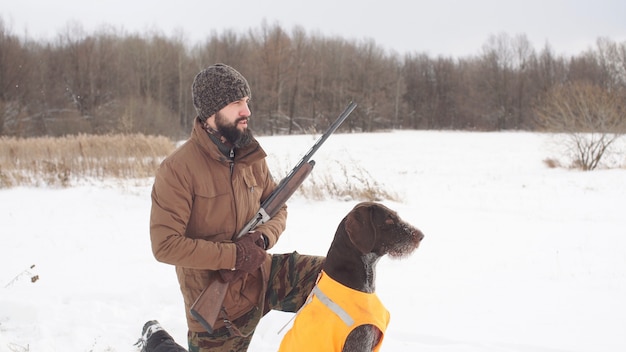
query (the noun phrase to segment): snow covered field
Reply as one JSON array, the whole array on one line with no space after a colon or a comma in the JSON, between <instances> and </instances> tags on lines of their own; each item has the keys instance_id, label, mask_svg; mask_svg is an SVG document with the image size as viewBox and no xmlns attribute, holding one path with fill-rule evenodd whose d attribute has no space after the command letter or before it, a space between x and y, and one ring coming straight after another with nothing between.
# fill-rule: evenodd
<instances>
[{"instance_id":1,"label":"snow covered field","mask_svg":"<svg viewBox=\"0 0 626 352\"><path fill-rule=\"evenodd\" d=\"M490 133L399 131L386 133L333 135L313 158L317 162L313 177L334 172L339 168L366 170L381 186L399 196L399 201L382 201L427 235L417 252L403 260L382 259L378 266L377 291L392 317L381 351L462 352L509 351L523 352L626 351L626 168L587 172L547 168L542 160L554 156L550 136L523 132ZM11 351L131 351L145 321L157 318L180 344L186 345L186 330L182 302L173 267L155 261L150 250L148 227L151 179L138 182L85 182L68 189L22 188L0 190L0 352ZM340 220L357 202L350 200L314 201L297 196L290 201L287 229L273 252L296 251L324 256ZM313 136L260 137L271 162L285 173L316 140ZM293 315L272 312L260 323L250 351L276 351L282 336L277 332Z\"/></svg>"}]
</instances>

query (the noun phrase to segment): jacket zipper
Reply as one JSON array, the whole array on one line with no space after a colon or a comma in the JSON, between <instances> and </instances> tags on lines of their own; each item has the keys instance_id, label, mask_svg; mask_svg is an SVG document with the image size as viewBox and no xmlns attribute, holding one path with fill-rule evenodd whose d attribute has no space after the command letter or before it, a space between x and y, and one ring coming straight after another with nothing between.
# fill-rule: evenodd
<instances>
[{"instance_id":1,"label":"jacket zipper","mask_svg":"<svg viewBox=\"0 0 626 352\"><path fill-rule=\"evenodd\" d=\"M233 172L234 166L234 156L235 156L234 152L234 148L231 148L229 154L230 171L231 181L232 181Z\"/></svg>"},{"instance_id":2,"label":"jacket zipper","mask_svg":"<svg viewBox=\"0 0 626 352\"><path fill-rule=\"evenodd\" d=\"M238 222L237 212L237 203L235 191L233 183L234 167L234 159L235 155L234 148L231 148L229 154L230 171L231 185L231 189L235 211L235 227ZM232 237L231 239L234 240L237 233L235 232ZM237 231L236 228L235 231Z\"/></svg>"}]
</instances>

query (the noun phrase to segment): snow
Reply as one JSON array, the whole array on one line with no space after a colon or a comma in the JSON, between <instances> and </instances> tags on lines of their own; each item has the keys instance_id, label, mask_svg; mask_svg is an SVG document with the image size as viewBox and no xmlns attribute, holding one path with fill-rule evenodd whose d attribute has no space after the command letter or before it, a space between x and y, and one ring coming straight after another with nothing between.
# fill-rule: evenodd
<instances>
[{"instance_id":1,"label":"snow","mask_svg":"<svg viewBox=\"0 0 626 352\"><path fill-rule=\"evenodd\" d=\"M424 232L426 237L414 255L400 260L382 258L377 269L377 293L392 315L381 351L465 352L510 351L525 352L626 351L626 176L626 168L613 168L589 172L547 168L542 160L554 157L551 135L522 132L479 133L463 132L395 131L369 134L335 134L318 150L313 176L344 178L336 172L363 170L382 187L398 195L398 201L382 201ZM182 301L173 267L156 261L151 254L148 229L151 179L135 181L83 182L66 189L20 187L0 190L0 351L131 351L145 321L157 318L182 346L186 346L186 328ZM297 195L290 200L287 229L272 252L296 251L324 256L341 218L358 202L351 200L313 200ZM313 143L317 136L279 136L259 138L269 155L270 165L278 166L275 176L281 178ZM285 330L278 332L293 315L274 311L261 320L250 351L275 351Z\"/></svg>"}]
</instances>

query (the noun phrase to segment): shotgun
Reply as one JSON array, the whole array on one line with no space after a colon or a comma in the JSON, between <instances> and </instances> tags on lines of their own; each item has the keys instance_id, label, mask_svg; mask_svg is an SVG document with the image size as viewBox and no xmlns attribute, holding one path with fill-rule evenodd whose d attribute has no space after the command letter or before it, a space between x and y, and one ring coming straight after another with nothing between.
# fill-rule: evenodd
<instances>
[{"instance_id":1,"label":"shotgun","mask_svg":"<svg viewBox=\"0 0 626 352\"><path fill-rule=\"evenodd\" d=\"M310 160L313 155L328 138L343 122L352 112L358 104L351 102L334 122L328 128L296 165L280 182L268 198L263 201L258 211L233 239L236 239L246 234L252 230L257 226L266 222L274 216L310 174L315 164L314 160ZM222 304L228 289L229 284L218 278L213 280L201 293L191 307L190 312L193 317L198 320L209 333L212 333L216 322L220 313L224 311Z\"/></svg>"}]
</instances>

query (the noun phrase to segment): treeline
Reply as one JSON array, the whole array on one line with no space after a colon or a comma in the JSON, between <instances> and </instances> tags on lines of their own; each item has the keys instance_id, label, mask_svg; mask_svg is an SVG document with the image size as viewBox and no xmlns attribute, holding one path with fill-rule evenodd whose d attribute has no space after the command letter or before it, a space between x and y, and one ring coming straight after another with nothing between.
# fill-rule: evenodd
<instances>
[{"instance_id":1,"label":"treeline","mask_svg":"<svg viewBox=\"0 0 626 352\"><path fill-rule=\"evenodd\" d=\"M556 55L548 44L537 52L525 35L492 35L474 56L458 58L448 57L432 57L424 53L391 54L372 40L357 41L308 33L300 27L287 30L278 25L263 24L243 34L227 30L208 36L204 42L190 47L183 36L165 36L159 33L131 34L108 28L87 34L80 25L70 26L51 41L35 41L12 34L0 17L0 136L54 136L72 134L139 133L169 136L175 138L188 135L195 112L192 104L190 88L195 74L210 64L224 62L236 68L246 76L252 88L252 127L258 135L300 133L324 129L352 99L359 105L342 129L354 131L370 131L393 128L418 129L534 130L538 127L534 108L554 87L574 82L584 82L612 92L623 92L626 87L626 42L619 43L599 37L596 46L575 56L565 57Z\"/></svg>"}]
</instances>

